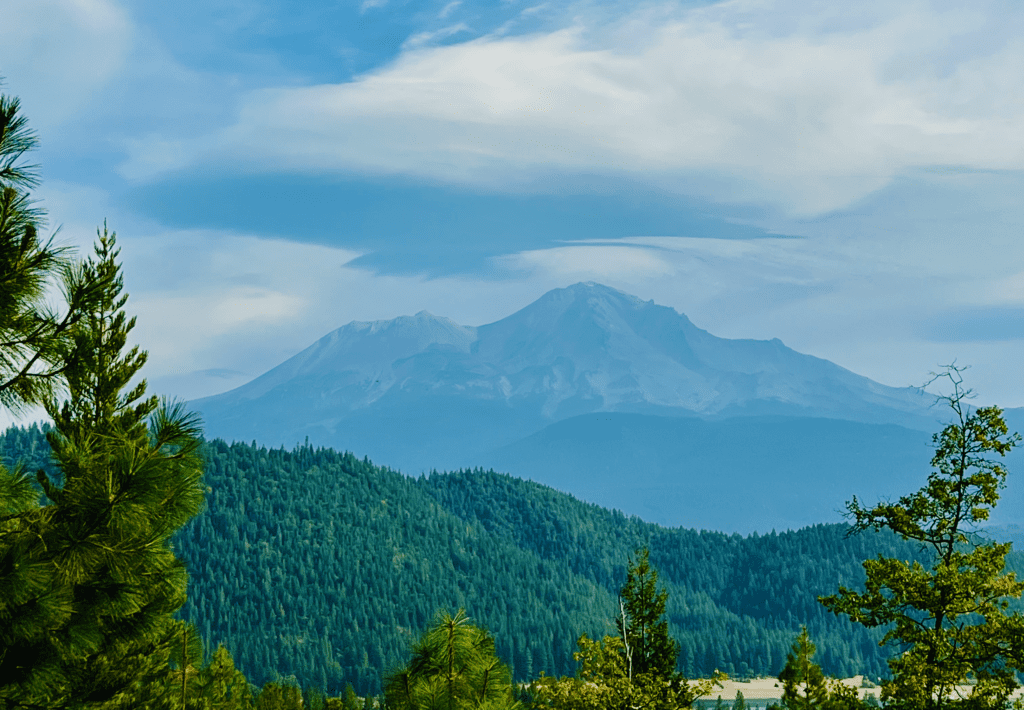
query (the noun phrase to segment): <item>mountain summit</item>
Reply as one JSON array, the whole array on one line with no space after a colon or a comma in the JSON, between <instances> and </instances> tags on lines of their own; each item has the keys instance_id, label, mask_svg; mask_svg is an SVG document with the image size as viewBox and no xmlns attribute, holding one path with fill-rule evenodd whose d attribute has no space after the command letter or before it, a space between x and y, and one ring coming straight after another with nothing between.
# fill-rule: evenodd
<instances>
[{"instance_id":1,"label":"mountain summit","mask_svg":"<svg viewBox=\"0 0 1024 710\"><path fill-rule=\"evenodd\" d=\"M502 320L479 328L472 350L478 363L492 366L508 380L508 399L543 397L542 414L555 420L586 411L640 412L717 417L755 413L798 414L868 421L906 422L922 414L922 397L915 390L885 387L821 359L797 353L778 341L720 339L695 326L685 315L600 284L582 283L548 292L536 302Z\"/></svg>"},{"instance_id":2,"label":"mountain summit","mask_svg":"<svg viewBox=\"0 0 1024 710\"><path fill-rule=\"evenodd\" d=\"M886 387L829 362L788 349L781 341L733 340L714 337L674 310L597 283L580 283L548 292L532 304L499 321L476 328L425 312L384 321L348 323L253 381L234 390L192 403L204 414L209 435L289 446L308 437L311 442L368 453L379 462L414 470L460 464L456 459L511 443L557 421L586 413L617 412L719 419L739 415L808 416L931 427L926 398L913 390ZM410 458L405 450L421 452Z\"/></svg>"}]
</instances>

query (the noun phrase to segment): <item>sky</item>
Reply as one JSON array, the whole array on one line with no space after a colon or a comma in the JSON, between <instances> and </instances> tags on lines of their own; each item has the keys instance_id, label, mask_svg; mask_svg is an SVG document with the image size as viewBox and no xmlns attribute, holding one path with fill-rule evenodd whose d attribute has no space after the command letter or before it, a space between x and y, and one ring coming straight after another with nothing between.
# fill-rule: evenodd
<instances>
[{"instance_id":1,"label":"sky","mask_svg":"<svg viewBox=\"0 0 1024 710\"><path fill-rule=\"evenodd\" d=\"M971 366L966 379L983 404L1024 407L1024 4L1017 2L766 0L630 2L599 0L263 0L5 0L0 33L0 75L39 136L42 185L35 192L59 241L87 251L104 220L118 235L137 340L150 354L145 373L154 392L189 400L240 386L349 321L385 319L426 310L468 326L504 318L554 288L593 280L674 308L716 336L773 339L891 386L917 385L947 362Z\"/></svg>"}]
</instances>

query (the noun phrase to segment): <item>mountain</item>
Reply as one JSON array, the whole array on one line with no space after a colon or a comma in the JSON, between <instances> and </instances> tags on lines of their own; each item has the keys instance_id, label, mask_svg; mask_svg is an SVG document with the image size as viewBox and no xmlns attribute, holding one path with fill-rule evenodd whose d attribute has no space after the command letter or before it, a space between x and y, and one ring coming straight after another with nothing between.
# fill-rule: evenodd
<instances>
[{"instance_id":1,"label":"mountain","mask_svg":"<svg viewBox=\"0 0 1024 710\"><path fill-rule=\"evenodd\" d=\"M707 468L672 468L673 450L701 451L704 458L713 457L712 440L731 447L743 443L726 435L748 436L763 423L785 417L783 437L801 440L808 420L832 419L851 431L836 436L873 444L862 424L879 425L878 435L899 440L899 451L917 449L921 431L932 432L939 425L929 397L911 388L889 388L824 360L790 350L780 341L718 339L676 311L596 283L582 283L549 292L525 308L495 323L472 328L425 312L386 321L349 323L243 387L191 403L204 417L209 437L290 446L303 441L352 451L409 473L469 466L498 466L517 475L553 483L588 500L595 500L586 457L571 455L586 438L586 424L576 423L584 436L561 452L557 471L544 461L538 437L565 439L574 418L599 414L634 415L627 426L640 432L634 441L605 460L624 472L644 457L662 460L660 480L645 489L658 500ZM766 451L764 460L736 457L715 472L731 485L754 476L777 483L801 467L800 476L816 475L791 449ZM627 495L619 506L631 513L650 514L650 506ZM683 524L686 518L675 508L652 519L667 524ZM814 510L837 508L843 498L816 501ZM789 521L766 515L757 524L785 526ZM678 421L660 423L664 418L696 420L690 426ZM666 431L662 438L642 433L646 429ZM739 417L747 425L723 424ZM612 504L614 490L601 500ZM814 467L827 452L820 450Z\"/></svg>"}]
</instances>

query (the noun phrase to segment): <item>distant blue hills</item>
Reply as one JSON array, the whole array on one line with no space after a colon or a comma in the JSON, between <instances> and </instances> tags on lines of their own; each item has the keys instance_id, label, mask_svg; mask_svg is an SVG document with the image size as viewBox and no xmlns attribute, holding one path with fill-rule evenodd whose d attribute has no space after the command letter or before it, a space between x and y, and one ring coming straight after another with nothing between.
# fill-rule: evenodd
<instances>
[{"instance_id":1,"label":"distant blue hills","mask_svg":"<svg viewBox=\"0 0 1024 710\"><path fill-rule=\"evenodd\" d=\"M245 386L191 403L205 417L207 436L288 447L303 441L349 451L410 474L479 466L538 481L590 501L662 524L740 532L778 530L841 519L838 511L853 494L866 501L916 490L923 482L931 455L930 434L940 428L946 413L917 389L887 387L825 360L796 352L777 340L723 340L697 327L683 314L599 284L582 283L548 292L527 307L495 323L473 328L424 312L391 320L346 324ZM1024 522L1024 487L1011 485L994 521L1008 524ZM1019 410L1007 413L1011 423L1024 420ZM1024 456L1011 455L1010 467L1024 462Z\"/></svg>"}]
</instances>

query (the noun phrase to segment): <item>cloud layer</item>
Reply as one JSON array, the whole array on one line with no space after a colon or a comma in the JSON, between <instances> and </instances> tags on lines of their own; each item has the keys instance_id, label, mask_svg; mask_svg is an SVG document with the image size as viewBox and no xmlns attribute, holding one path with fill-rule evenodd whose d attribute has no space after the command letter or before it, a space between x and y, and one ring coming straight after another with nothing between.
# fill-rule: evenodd
<instances>
[{"instance_id":1,"label":"cloud layer","mask_svg":"<svg viewBox=\"0 0 1024 710\"><path fill-rule=\"evenodd\" d=\"M796 214L816 214L840 208L882 186L904 170L922 166L954 165L980 169L1024 169L1024 43L1019 36L1022 14L1017 6L1000 3L864 3L842 15L833 3L786 0L735 0L696 10L664 4L593 22L581 17L570 27L544 34L509 37L493 35L450 46L409 49L390 65L347 83L265 89L245 94L235 124L195 141L136 144L122 170L136 179L201 162L250 171L365 171L416 176L500 188L543 181L567 173L628 174L663 187L722 200L768 204Z\"/></svg>"}]
</instances>

